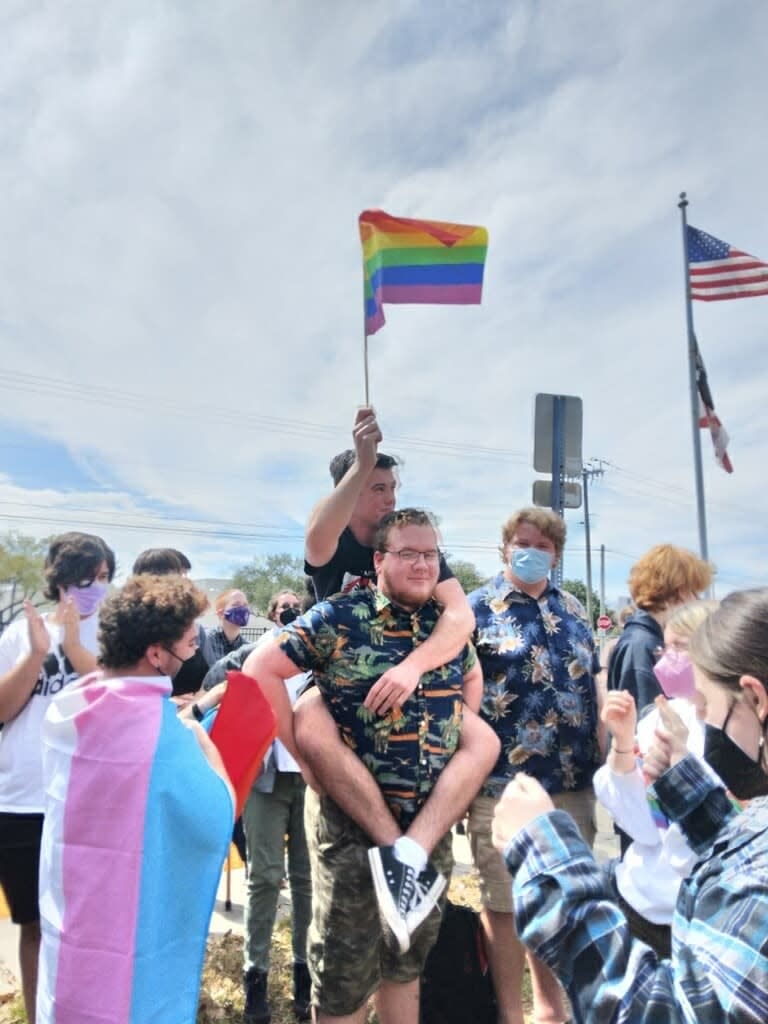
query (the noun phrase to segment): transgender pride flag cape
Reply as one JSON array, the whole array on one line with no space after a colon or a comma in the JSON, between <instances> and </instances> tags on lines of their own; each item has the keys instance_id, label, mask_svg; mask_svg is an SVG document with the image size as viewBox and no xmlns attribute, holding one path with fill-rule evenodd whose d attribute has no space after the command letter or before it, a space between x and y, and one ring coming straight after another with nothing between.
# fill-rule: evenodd
<instances>
[{"instance_id":1,"label":"transgender pride flag cape","mask_svg":"<svg viewBox=\"0 0 768 1024\"><path fill-rule=\"evenodd\" d=\"M42 938L37 1001L37 1024L193 1024L196 1018L199 984L210 918L233 823L233 803L227 786L208 764L194 733L178 720L175 706L168 698L172 687L168 677L103 678L96 672L62 691L52 702L43 726L43 766L46 800L41 858L40 903Z\"/></svg>"}]
</instances>

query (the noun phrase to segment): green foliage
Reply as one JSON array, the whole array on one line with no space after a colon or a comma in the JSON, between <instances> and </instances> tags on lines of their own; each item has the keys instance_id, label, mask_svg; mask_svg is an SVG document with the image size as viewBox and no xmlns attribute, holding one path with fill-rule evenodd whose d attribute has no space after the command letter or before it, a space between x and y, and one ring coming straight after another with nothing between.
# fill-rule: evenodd
<instances>
[{"instance_id":1,"label":"green foliage","mask_svg":"<svg viewBox=\"0 0 768 1024\"><path fill-rule=\"evenodd\" d=\"M11 530L0 539L0 634L20 611L24 600L31 597L42 588L44 559L48 546L48 540L38 540Z\"/></svg>"},{"instance_id":2,"label":"green foliage","mask_svg":"<svg viewBox=\"0 0 768 1024\"><path fill-rule=\"evenodd\" d=\"M253 609L265 614L271 597L278 591L291 590L301 596L305 593L303 563L301 558L285 553L279 553L256 559L236 571L232 583L233 588L240 589L246 594Z\"/></svg>"},{"instance_id":3,"label":"green foliage","mask_svg":"<svg viewBox=\"0 0 768 1024\"><path fill-rule=\"evenodd\" d=\"M587 591L585 583L581 580L563 579L562 589L578 599L584 607L586 612L587 607ZM598 594L593 589L592 594L592 623L593 629L597 629L597 621L600 611L600 599ZM615 615L610 609L606 609L606 613L610 615L615 621Z\"/></svg>"},{"instance_id":4,"label":"green foliage","mask_svg":"<svg viewBox=\"0 0 768 1024\"><path fill-rule=\"evenodd\" d=\"M486 581L486 577L482 576L474 564L465 560L449 558L448 565L452 572L463 588L464 592L468 594L478 588Z\"/></svg>"}]
</instances>

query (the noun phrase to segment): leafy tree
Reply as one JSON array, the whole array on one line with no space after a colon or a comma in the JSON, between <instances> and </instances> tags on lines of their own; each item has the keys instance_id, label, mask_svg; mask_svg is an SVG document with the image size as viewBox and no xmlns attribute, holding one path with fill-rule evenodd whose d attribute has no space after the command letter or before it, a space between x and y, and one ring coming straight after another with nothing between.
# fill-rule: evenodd
<instances>
[{"instance_id":1,"label":"leafy tree","mask_svg":"<svg viewBox=\"0 0 768 1024\"><path fill-rule=\"evenodd\" d=\"M585 583L580 580L574 580L569 579L563 580L562 589L570 593L580 601L586 610L587 606L587 591ZM600 612L600 599L598 594L593 589L592 594L592 625L595 630L597 627L597 622ZM610 615L615 621L615 615L610 609L606 609L606 613Z\"/></svg>"},{"instance_id":2,"label":"leafy tree","mask_svg":"<svg viewBox=\"0 0 768 1024\"><path fill-rule=\"evenodd\" d=\"M302 596L305 589L304 582L303 559L286 553L278 553L255 559L235 572L232 583L233 588L242 590L255 610L265 613L270 599L275 592L282 590L291 590Z\"/></svg>"},{"instance_id":3,"label":"leafy tree","mask_svg":"<svg viewBox=\"0 0 768 1024\"><path fill-rule=\"evenodd\" d=\"M449 567L461 585L465 593L469 593L481 586L486 581L486 577L482 576L474 564L465 560L449 558L448 563Z\"/></svg>"},{"instance_id":4,"label":"leafy tree","mask_svg":"<svg viewBox=\"0 0 768 1024\"><path fill-rule=\"evenodd\" d=\"M24 600L31 597L42 588L44 560L48 545L47 540L38 540L11 530L0 539L0 634L20 611Z\"/></svg>"}]
</instances>

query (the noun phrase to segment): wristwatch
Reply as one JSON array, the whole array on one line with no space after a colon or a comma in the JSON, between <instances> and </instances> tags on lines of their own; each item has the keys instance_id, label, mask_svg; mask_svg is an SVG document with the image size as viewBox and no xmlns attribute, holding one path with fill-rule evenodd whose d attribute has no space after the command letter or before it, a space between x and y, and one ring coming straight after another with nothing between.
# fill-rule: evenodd
<instances>
[{"instance_id":1,"label":"wristwatch","mask_svg":"<svg viewBox=\"0 0 768 1024\"><path fill-rule=\"evenodd\" d=\"M203 721L205 713L202 711L197 702L194 702L191 707L192 714L196 721L201 722Z\"/></svg>"}]
</instances>

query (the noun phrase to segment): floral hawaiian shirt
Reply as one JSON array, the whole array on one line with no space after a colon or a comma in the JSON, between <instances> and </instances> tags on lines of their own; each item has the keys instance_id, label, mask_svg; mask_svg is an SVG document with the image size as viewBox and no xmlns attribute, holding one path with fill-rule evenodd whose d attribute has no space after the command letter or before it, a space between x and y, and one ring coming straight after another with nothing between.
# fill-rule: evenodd
<instances>
[{"instance_id":1,"label":"floral hawaiian shirt","mask_svg":"<svg viewBox=\"0 0 768 1024\"><path fill-rule=\"evenodd\" d=\"M362 706L371 687L386 670L399 663L431 635L439 617L439 607L433 600L411 613L390 602L378 589L366 585L319 603L285 629L277 637L281 649L302 671L310 670L346 743L357 753L375 777L395 815L403 822L412 818L431 791L443 767L456 749L461 728L464 676L478 660L470 643L446 665L423 674L416 689L403 706L381 717Z\"/></svg>"},{"instance_id":2,"label":"floral hawaiian shirt","mask_svg":"<svg viewBox=\"0 0 768 1024\"><path fill-rule=\"evenodd\" d=\"M502 745L499 759L481 792L495 797L519 770L534 776L550 793L587 788L599 763L597 736L597 700L594 675L599 669L593 637L580 602L571 595L551 585L537 600L525 594L501 574L468 596L476 618L474 641L485 679L481 715L497 733Z\"/></svg>"}]
</instances>

